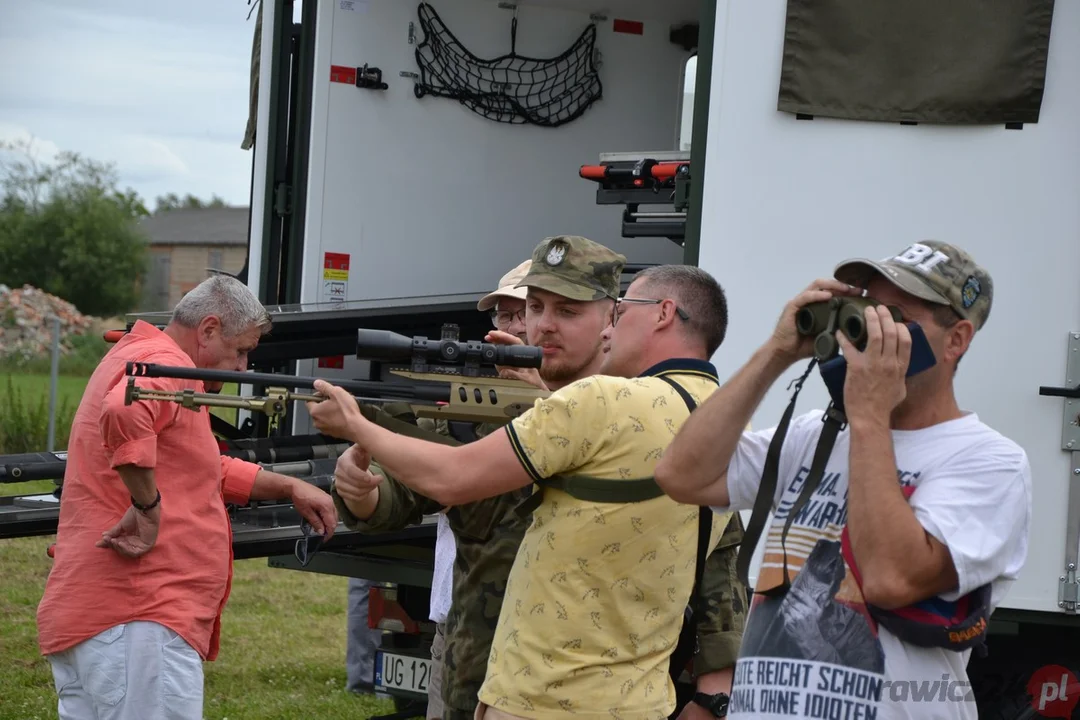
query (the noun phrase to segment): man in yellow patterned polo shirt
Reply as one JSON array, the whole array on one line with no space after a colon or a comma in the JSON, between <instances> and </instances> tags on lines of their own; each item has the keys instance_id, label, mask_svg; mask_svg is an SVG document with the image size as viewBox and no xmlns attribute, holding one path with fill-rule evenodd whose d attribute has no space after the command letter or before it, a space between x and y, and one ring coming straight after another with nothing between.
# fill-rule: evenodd
<instances>
[{"instance_id":1,"label":"man in yellow patterned polo shirt","mask_svg":"<svg viewBox=\"0 0 1080 720\"><path fill-rule=\"evenodd\" d=\"M722 341L726 326L726 303L722 289L709 274L689 266L662 266L640 272L615 308L615 320L605 333L607 356L600 375L572 383L542 400L506 428L471 444L453 447L393 434L363 419L351 395L322 381L316 389L333 400L308 406L318 429L357 443L402 483L446 505L459 505L537 483L541 494L510 575L476 716L490 718L667 718L675 706L675 691L667 670L695 578L699 508L670 501L651 480L654 466L694 406L717 389L716 369L707 361ZM523 285L544 290L560 278L544 266L555 267L580 248L553 239L541 262L535 261ZM726 515L713 522L713 546L727 523Z\"/></svg>"}]
</instances>

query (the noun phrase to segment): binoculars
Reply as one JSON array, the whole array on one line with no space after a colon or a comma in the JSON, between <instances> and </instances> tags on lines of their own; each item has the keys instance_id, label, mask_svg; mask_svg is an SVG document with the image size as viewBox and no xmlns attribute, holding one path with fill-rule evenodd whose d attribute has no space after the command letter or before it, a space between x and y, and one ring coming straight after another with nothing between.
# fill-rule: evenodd
<instances>
[{"instance_id":1,"label":"binoculars","mask_svg":"<svg viewBox=\"0 0 1080 720\"><path fill-rule=\"evenodd\" d=\"M798 311L795 318L797 331L803 336L816 336L814 340L814 354L819 362L824 362L839 354L839 345L835 337L835 332L840 329L849 341L861 352L865 347L867 337L864 313L866 308L881 305L878 301L868 298L835 297L827 301L806 305ZM895 322L901 322L900 310L892 306L887 306Z\"/></svg>"}]
</instances>

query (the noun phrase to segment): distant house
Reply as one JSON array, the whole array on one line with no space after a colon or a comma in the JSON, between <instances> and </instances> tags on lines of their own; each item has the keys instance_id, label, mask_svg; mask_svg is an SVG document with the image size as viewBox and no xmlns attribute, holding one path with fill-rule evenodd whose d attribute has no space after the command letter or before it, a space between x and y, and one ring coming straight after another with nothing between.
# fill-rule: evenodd
<instances>
[{"instance_id":1,"label":"distant house","mask_svg":"<svg viewBox=\"0 0 1080 720\"><path fill-rule=\"evenodd\" d=\"M249 216L248 207L227 207L223 208L179 208L161 212L141 219L140 224L149 238L149 266L139 311L154 311L169 310L190 290L217 270L234 275L241 271L246 260Z\"/></svg>"}]
</instances>

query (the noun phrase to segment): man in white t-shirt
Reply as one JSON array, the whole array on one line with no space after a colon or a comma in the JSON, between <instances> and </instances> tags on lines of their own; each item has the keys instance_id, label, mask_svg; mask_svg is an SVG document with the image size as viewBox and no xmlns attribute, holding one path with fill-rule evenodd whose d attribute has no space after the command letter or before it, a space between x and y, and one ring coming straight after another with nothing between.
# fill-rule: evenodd
<instances>
[{"instance_id":1,"label":"man in white t-shirt","mask_svg":"<svg viewBox=\"0 0 1080 720\"><path fill-rule=\"evenodd\" d=\"M974 720L978 713L965 669L972 649L925 642L925 636L949 636L921 620L975 618L969 628L952 634L953 643L978 641L985 635L985 619L1000 603L1026 560L1031 504L1030 466L1024 450L958 406L953 384L958 363L989 316L993 292L991 277L961 248L926 240L880 262L858 259L839 264L832 279L818 280L787 304L772 335L750 360L688 419L656 469L656 480L675 501L713 506L717 512L752 509L764 476L777 478L775 494L765 502L774 514L736 669L729 718L857 717ZM797 333L795 318L800 307L837 297L862 295L882 303L865 311L866 344L861 352L837 332L845 373L838 385L846 421L821 472L819 485L792 514L811 469L825 424L822 410L793 417L774 462L767 462L775 429L742 432L768 389L792 364L813 354L813 338ZM906 323L918 323L937 362L909 376L914 336ZM897 323L885 306L900 310Z\"/></svg>"}]
</instances>

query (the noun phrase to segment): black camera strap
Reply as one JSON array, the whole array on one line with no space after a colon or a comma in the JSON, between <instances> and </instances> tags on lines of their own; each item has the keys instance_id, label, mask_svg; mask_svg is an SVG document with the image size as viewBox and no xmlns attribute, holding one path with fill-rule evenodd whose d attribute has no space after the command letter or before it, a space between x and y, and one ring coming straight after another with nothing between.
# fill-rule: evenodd
<instances>
[{"instance_id":1,"label":"black camera strap","mask_svg":"<svg viewBox=\"0 0 1080 720\"><path fill-rule=\"evenodd\" d=\"M811 360L803 375L794 381L795 390L770 443L751 517L747 526L736 563L738 576L745 586L750 587L748 575L749 567L754 551L763 531L775 497L778 480L780 457L799 394L805 381L817 363L816 358ZM781 543L784 559L782 584L764 593L770 595L786 593L791 583L787 560L786 539L794 518L801 512L823 479L824 471L838 435L846 425L846 416L831 402L822 419L824 424L810 469L795 504L789 510L781 537Z\"/></svg>"}]
</instances>

